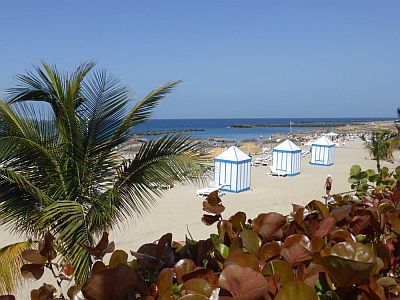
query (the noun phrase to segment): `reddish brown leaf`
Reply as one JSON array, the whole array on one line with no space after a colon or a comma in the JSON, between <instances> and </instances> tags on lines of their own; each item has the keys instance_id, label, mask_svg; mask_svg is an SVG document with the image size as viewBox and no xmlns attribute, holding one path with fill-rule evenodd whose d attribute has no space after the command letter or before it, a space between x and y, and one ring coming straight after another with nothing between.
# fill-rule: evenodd
<instances>
[{"instance_id":1,"label":"reddish brown leaf","mask_svg":"<svg viewBox=\"0 0 400 300\"><path fill-rule=\"evenodd\" d=\"M75 299L75 295L79 292L80 292L80 290L77 286L73 285L68 288L67 295L70 299Z\"/></svg>"},{"instance_id":2,"label":"reddish brown leaf","mask_svg":"<svg viewBox=\"0 0 400 300\"><path fill-rule=\"evenodd\" d=\"M219 205L217 204L221 203L221 200L219 196L218 196L218 192L217 190L212 192L206 197L206 201L212 206Z\"/></svg>"},{"instance_id":3,"label":"reddish brown leaf","mask_svg":"<svg viewBox=\"0 0 400 300\"><path fill-rule=\"evenodd\" d=\"M252 222L252 226L255 231L261 236L266 239L277 238L282 238L283 234L281 227L286 223L286 219L283 215L273 212L265 214L259 214Z\"/></svg>"},{"instance_id":4,"label":"reddish brown leaf","mask_svg":"<svg viewBox=\"0 0 400 300\"><path fill-rule=\"evenodd\" d=\"M193 278L201 278L206 280L213 286L217 286L218 280L218 278L216 274L210 269L202 268L200 268L193 271L182 276L182 280L185 281L189 280Z\"/></svg>"},{"instance_id":5,"label":"reddish brown leaf","mask_svg":"<svg viewBox=\"0 0 400 300\"><path fill-rule=\"evenodd\" d=\"M311 253L318 253L322 250L325 245L325 240L323 238L315 236L315 237L312 238L311 243Z\"/></svg>"},{"instance_id":6,"label":"reddish brown leaf","mask_svg":"<svg viewBox=\"0 0 400 300\"><path fill-rule=\"evenodd\" d=\"M237 265L230 265L225 268L222 272L219 279L219 286L224 289L228 291L235 297L242 299L264 299L268 297L268 285L267 281L261 273L257 272L250 268L244 267Z\"/></svg>"},{"instance_id":7,"label":"reddish brown leaf","mask_svg":"<svg viewBox=\"0 0 400 300\"><path fill-rule=\"evenodd\" d=\"M203 214L202 221L205 225L209 226L220 220L221 216L220 214L215 215Z\"/></svg>"},{"instance_id":8,"label":"reddish brown leaf","mask_svg":"<svg viewBox=\"0 0 400 300\"><path fill-rule=\"evenodd\" d=\"M144 268L157 268L165 266L168 267L172 267L174 264L174 252L171 247L172 243L172 234L168 233L161 237L157 244L151 243L145 244L140 247L137 252L131 251L132 255L138 258L139 264Z\"/></svg>"},{"instance_id":9,"label":"reddish brown leaf","mask_svg":"<svg viewBox=\"0 0 400 300\"><path fill-rule=\"evenodd\" d=\"M348 230L341 229L337 229L331 233L331 241L333 241L337 243L345 241L354 241L354 240L351 234Z\"/></svg>"},{"instance_id":10,"label":"reddish brown leaf","mask_svg":"<svg viewBox=\"0 0 400 300\"><path fill-rule=\"evenodd\" d=\"M329 212L328 208L325 204L320 201L316 200L314 200L312 201L305 207L309 209L309 211L318 210L321 215L323 218L327 218L329 216Z\"/></svg>"},{"instance_id":11,"label":"reddish brown leaf","mask_svg":"<svg viewBox=\"0 0 400 300\"><path fill-rule=\"evenodd\" d=\"M179 298L179 300L208 300L209 298L205 296L197 294L188 294L190 295L186 295ZM221 300L221 297L218 297L218 300ZM231 297L230 299L232 299Z\"/></svg>"},{"instance_id":12,"label":"reddish brown leaf","mask_svg":"<svg viewBox=\"0 0 400 300\"><path fill-rule=\"evenodd\" d=\"M304 235L296 234L290 236L286 239L282 249L281 250L281 256L283 256L287 262L288 262L292 265L296 265L301 262L311 260L312 256L310 250L311 247L309 238Z\"/></svg>"},{"instance_id":13,"label":"reddish brown leaf","mask_svg":"<svg viewBox=\"0 0 400 300\"><path fill-rule=\"evenodd\" d=\"M28 249L23 251L22 250L21 256L22 254L22 258L30 263L39 264L45 264L47 261L47 257L45 257L41 255L39 250Z\"/></svg>"},{"instance_id":14,"label":"reddish brown leaf","mask_svg":"<svg viewBox=\"0 0 400 300\"><path fill-rule=\"evenodd\" d=\"M221 204L220 203L216 205L212 205L207 201L203 201L203 210L209 213L216 214L221 214L225 209L225 207Z\"/></svg>"},{"instance_id":15,"label":"reddish brown leaf","mask_svg":"<svg viewBox=\"0 0 400 300\"><path fill-rule=\"evenodd\" d=\"M53 244L54 238L53 236L48 230L45 234L44 238L43 240L39 242L39 249L40 255L44 256L45 257L50 261L55 259L57 255L56 250L55 252Z\"/></svg>"},{"instance_id":16,"label":"reddish brown leaf","mask_svg":"<svg viewBox=\"0 0 400 300\"><path fill-rule=\"evenodd\" d=\"M317 237L324 237L334 229L336 225L336 219L333 217L328 217L324 219L319 223L319 228L315 231L314 235Z\"/></svg>"},{"instance_id":17,"label":"reddish brown leaf","mask_svg":"<svg viewBox=\"0 0 400 300\"><path fill-rule=\"evenodd\" d=\"M317 264L312 263L304 270L303 274L303 278L301 280L309 286L313 288L314 288L315 284L317 281L319 277L319 273L324 272L322 266Z\"/></svg>"},{"instance_id":18,"label":"reddish brown leaf","mask_svg":"<svg viewBox=\"0 0 400 300\"><path fill-rule=\"evenodd\" d=\"M237 233L241 231L244 226L244 225L246 222L246 214L243 212L237 212L237 213L230 217L228 221L231 223L232 223L232 227L233 231Z\"/></svg>"},{"instance_id":19,"label":"reddish brown leaf","mask_svg":"<svg viewBox=\"0 0 400 300\"><path fill-rule=\"evenodd\" d=\"M172 268L164 268L160 273L157 278L156 285L157 283L158 290L158 294L160 299L172 299L172 288L173 282L174 272Z\"/></svg>"},{"instance_id":20,"label":"reddish brown leaf","mask_svg":"<svg viewBox=\"0 0 400 300\"><path fill-rule=\"evenodd\" d=\"M303 207L301 207L297 209L294 214L294 220L301 226L303 224L304 218L304 214L305 208Z\"/></svg>"},{"instance_id":21,"label":"reddish brown leaf","mask_svg":"<svg viewBox=\"0 0 400 300\"><path fill-rule=\"evenodd\" d=\"M136 273L134 270L126 265L119 265L118 267L113 269L109 269L99 273L93 274L85 283L82 288L82 292L85 297L89 300L98 300L121 299L125 299L126 295L130 292L134 291L138 286L138 281Z\"/></svg>"},{"instance_id":22,"label":"reddish brown leaf","mask_svg":"<svg viewBox=\"0 0 400 300\"><path fill-rule=\"evenodd\" d=\"M182 285L183 281L182 276L195 270L196 266L195 262L193 260L189 259L181 259L174 265L174 269L178 283Z\"/></svg>"},{"instance_id":23,"label":"reddish brown leaf","mask_svg":"<svg viewBox=\"0 0 400 300\"><path fill-rule=\"evenodd\" d=\"M375 232L379 233L380 231L380 225L377 221L374 212L369 209L363 209L365 210L361 210L354 216L349 225L349 230L354 234L367 234L371 232Z\"/></svg>"},{"instance_id":24,"label":"reddish brown leaf","mask_svg":"<svg viewBox=\"0 0 400 300\"><path fill-rule=\"evenodd\" d=\"M344 205L331 211L330 216L335 218L336 220L336 222L338 222L348 217L348 216L351 211L351 205Z\"/></svg>"},{"instance_id":25,"label":"reddish brown leaf","mask_svg":"<svg viewBox=\"0 0 400 300\"><path fill-rule=\"evenodd\" d=\"M258 260L255 256L255 255L248 253L234 252L236 253L231 253L225 261L223 266L227 266L232 265L232 264L250 268L256 271L259 271L260 269Z\"/></svg>"},{"instance_id":26,"label":"reddish brown leaf","mask_svg":"<svg viewBox=\"0 0 400 300\"><path fill-rule=\"evenodd\" d=\"M92 274L96 274L104 271L108 269L107 268L103 262L101 261L96 261L93 266L92 269Z\"/></svg>"},{"instance_id":27,"label":"reddish brown leaf","mask_svg":"<svg viewBox=\"0 0 400 300\"><path fill-rule=\"evenodd\" d=\"M109 244L108 239L108 233L104 231L102 237L96 246L94 247L81 243L80 245L84 248L92 255L96 257L102 257L104 252L107 248Z\"/></svg>"},{"instance_id":28,"label":"reddish brown leaf","mask_svg":"<svg viewBox=\"0 0 400 300\"><path fill-rule=\"evenodd\" d=\"M44 265L42 264L26 264L21 267L21 274L25 279L32 280L37 280L41 278L44 272Z\"/></svg>"},{"instance_id":29,"label":"reddish brown leaf","mask_svg":"<svg viewBox=\"0 0 400 300\"><path fill-rule=\"evenodd\" d=\"M57 291L55 287L49 284L44 283L39 289L35 289L31 291L31 300L53 300L55 295Z\"/></svg>"},{"instance_id":30,"label":"reddish brown leaf","mask_svg":"<svg viewBox=\"0 0 400 300\"><path fill-rule=\"evenodd\" d=\"M69 277L73 275L73 270L74 272L73 266L70 264L68 263L63 266L62 271L64 274L65 275Z\"/></svg>"},{"instance_id":31,"label":"reddish brown leaf","mask_svg":"<svg viewBox=\"0 0 400 300\"><path fill-rule=\"evenodd\" d=\"M397 215L393 214L392 213L389 217L390 222L392 226L392 227L397 234L400 234L400 219Z\"/></svg>"},{"instance_id":32,"label":"reddish brown leaf","mask_svg":"<svg viewBox=\"0 0 400 300\"><path fill-rule=\"evenodd\" d=\"M275 241L273 241L262 245L261 249L260 250L260 260L265 261L269 260L272 258L279 256L280 254L281 247L279 243Z\"/></svg>"},{"instance_id":33,"label":"reddish brown leaf","mask_svg":"<svg viewBox=\"0 0 400 300\"><path fill-rule=\"evenodd\" d=\"M225 220L221 220L223 221L219 221L217 225L218 233L221 239L224 239L225 235L227 235L229 239L232 239L236 237L236 233L233 231L231 223Z\"/></svg>"}]
</instances>

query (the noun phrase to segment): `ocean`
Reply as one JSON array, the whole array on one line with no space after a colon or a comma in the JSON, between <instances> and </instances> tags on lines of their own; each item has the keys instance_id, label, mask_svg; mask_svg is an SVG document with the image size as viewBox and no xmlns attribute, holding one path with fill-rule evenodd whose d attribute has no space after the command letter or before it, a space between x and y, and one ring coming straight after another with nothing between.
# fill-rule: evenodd
<instances>
[{"instance_id":1,"label":"ocean","mask_svg":"<svg viewBox=\"0 0 400 300\"><path fill-rule=\"evenodd\" d=\"M395 118L289 118L243 118L241 119L152 119L134 128L133 132L163 131L176 130L189 130L191 129L203 131L195 131L184 133L196 138L201 138L220 137L229 140L239 140L263 138L267 138L276 133L285 134L290 132L290 127L265 127L243 128L230 128L230 126L237 124L288 124L292 121L292 132L307 131L316 127L296 127L296 123L313 122L338 122L347 123L365 121L373 122L376 121L391 121ZM143 135L142 137L149 139L153 139L159 137L156 135ZM331 130L333 128L325 127L326 130Z\"/></svg>"}]
</instances>

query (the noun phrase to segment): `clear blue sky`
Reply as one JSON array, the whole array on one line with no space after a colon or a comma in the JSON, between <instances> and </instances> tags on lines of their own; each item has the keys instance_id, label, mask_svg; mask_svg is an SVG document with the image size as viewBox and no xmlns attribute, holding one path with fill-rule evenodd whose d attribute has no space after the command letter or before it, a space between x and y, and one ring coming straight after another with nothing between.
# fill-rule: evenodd
<instances>
[{"instance_id":1,"label":"clear blue sky","mask_svg":"<svg viewBox=\"0 0 400 300\"><path fill-rule=\"evenodd\" d=\"M15 83L15 75L26 71L32 65L44 60L69 70L84 60L95 59L101 68L106 68L116 75L140 97L154 87L169 80L184 79L183 83L157 110L155 117L162 118L263 117L391 117L395 115L395 108L400 105L400 1L337 0L247 1L166 0L124 1L29 1L12 0L2 2L0 21L0 96L4 96L4 91Z\"/></svg>"}]
</instances>

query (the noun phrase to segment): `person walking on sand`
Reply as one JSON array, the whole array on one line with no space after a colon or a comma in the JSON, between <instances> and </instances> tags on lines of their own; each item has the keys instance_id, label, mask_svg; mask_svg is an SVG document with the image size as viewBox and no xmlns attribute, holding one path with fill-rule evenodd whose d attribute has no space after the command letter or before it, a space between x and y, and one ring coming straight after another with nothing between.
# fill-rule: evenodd
<instances>
[{"instance_id":1,"label":"person walking on sand","mask_svg":"<svg viewBox=\"0 0 400 300\"><path fill-rule=\"evenodd\" d=\"M333 181L331 175L328 175L326 179L324 187L326 191L327 199L328 201L331 197L331 193L332 185Z\"/></svg>"}]
</instances>

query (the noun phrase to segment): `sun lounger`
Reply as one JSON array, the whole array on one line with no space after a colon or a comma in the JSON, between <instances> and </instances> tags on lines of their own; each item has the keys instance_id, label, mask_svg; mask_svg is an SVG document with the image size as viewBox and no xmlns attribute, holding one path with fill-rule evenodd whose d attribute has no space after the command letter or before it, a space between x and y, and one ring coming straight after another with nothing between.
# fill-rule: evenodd
<instances>
[{"instance_id":1,"label":"sun lounger","mask_svg":"<svg viewBox=\"0 0 400 300\"><path fill-rule=\"evenodd\" d=\"M275 167L271 165L270 167L269 165L270 171L268 174L268 176L274 176L283 177L287 176L287 174L281 171L277 170L276 169Z\"/></svg>"},{"instance_id":2,"label":"sun lounger","mask_svg":"<svg viewBox=\"0 0 400 300\"><path fill-rule=\"evenodd\" d=\"M225 194L224 191L220 190L225 186L228 186L226 185L220 185L218 186L214 186L200 189L196 191L197 196L200 197L205 197L209 195L210 193L215 191L218 190L218 195L221 196Z\"/></svg>"}]
</instances>

